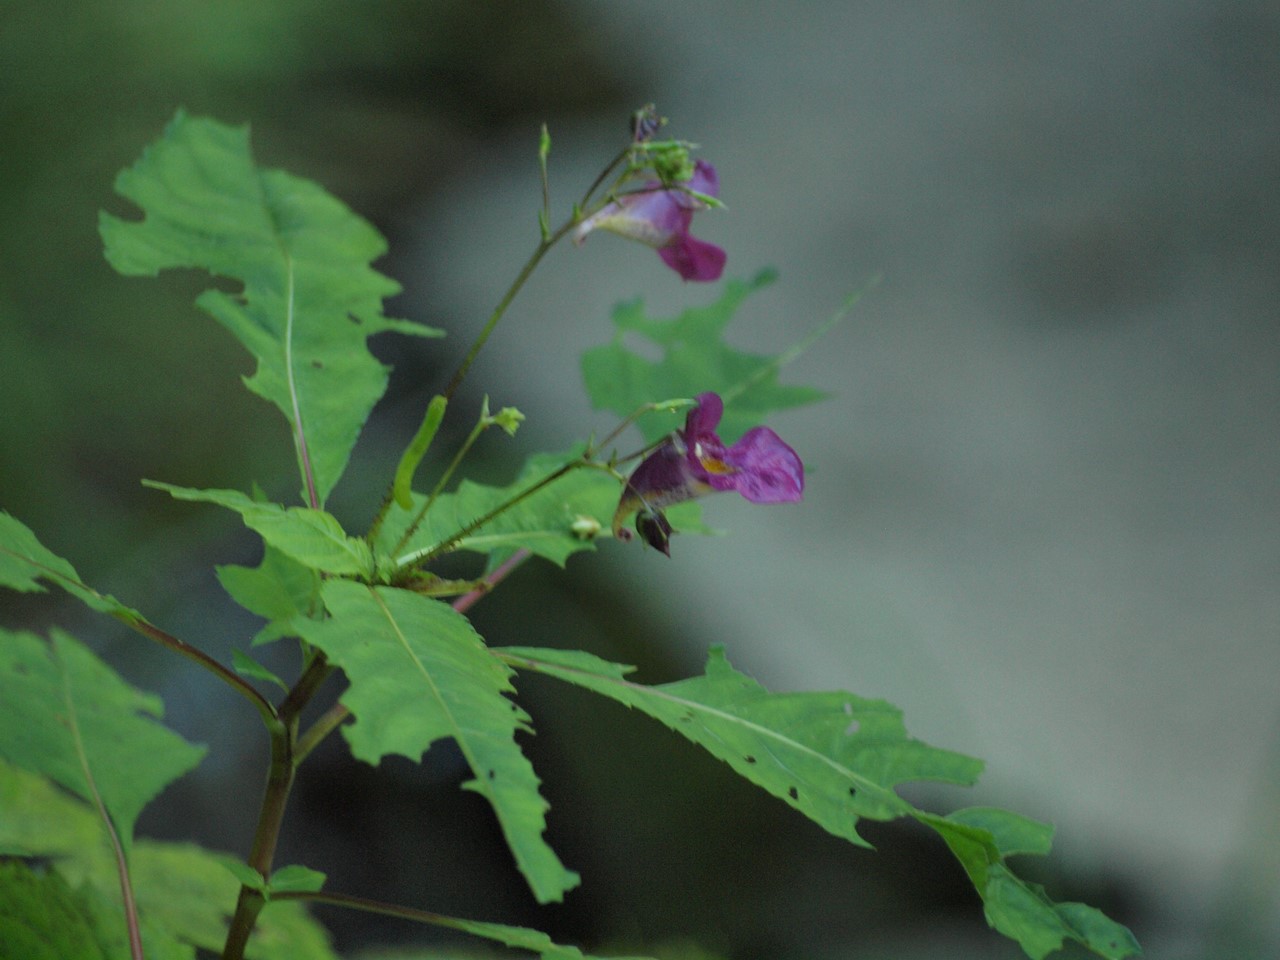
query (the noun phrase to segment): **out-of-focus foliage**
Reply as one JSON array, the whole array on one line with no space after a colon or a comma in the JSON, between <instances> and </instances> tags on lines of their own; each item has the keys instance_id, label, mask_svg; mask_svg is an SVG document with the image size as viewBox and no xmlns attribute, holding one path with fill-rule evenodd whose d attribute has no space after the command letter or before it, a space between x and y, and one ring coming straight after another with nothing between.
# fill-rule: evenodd
<instances>
[{"instance_id":1,"label":"out-of-focus foliage","mask_svg":"<svg viewBox=\"0 0 1280 960\"><path fill-rule=\"evenodd\" d=\"M129 844L138 814L166 785L195 766L205 752L158 723L163 709L159 699L132 688L74 637L55 630L48 642L32 633L0 631L0 673L12 679L0 685L0 756L29 770L43 774L88 802L98 797L125 844Z\"/></svg>"},{"instance_id":2,"label":"out-of-focus foliage","mask_svg":"<svg viewBox=\"0 0 1280 960\"><path fill-rule=\"evenodd\" d=\"M405 205L429 197L450 171L468 163L492 133L608 103L630 103L565 7L550 0L531 0L514 15L505 5L442 0L234 0L214 4L75 0L52 7L34 0L6 2L0 36L0 113L5 135L0 157L0 230L5 238L0 283L0 499L58 547L75 538L86 574L93 578L108 555L119 565L122 545L144 543L155 524L176 517L175 508L137 485L140 475L239 486L251 475L272 486L292 471L280 424L240 389L234 372L252 373L239 349L191 307L201 283L179 275L159 284L121 284L103 261L93 213L105 204L114 214L131 215L127 203L110 201L110 183L177 106L256 126L255 143L264 162L322 181L380 226L399 217ZM95 520L61 534L59 525L90 514Z\"/></svg>"},{"instance_id":3,"label":"out-of-focus foliage","mask_svg":"<svg viewBox=\"0 0 1280 960\"><path fill-rule=\"evenodd\" d=\"M331 579L321 591L329 616L322 621L300 621L297 625L305 640L321 649L343 670L352 686L342 699L358 720L343 730L355 756L376 765L387 753L398 753L418 762L435 740L453 739L475 776L463 786L485 797L494 810L517 863L539 902L558 901L580 882L577 874L566 869L543 838L547 803L538 792L539 779L515 740L516 732L532 732L528 715L510 700L512 671L491 655L467 619L444 602L402 590Z\"/></svg>"},{"instance_id":4,"label":"out-of-focus foliage","mask_svg":"<svg viewBox=\"0 0 1280 960\"><path fill-rule=\"evenodd\" d=\"M689 308L674 318L652 318L646 315L644 303L639 299L617 306L612 317L615 328L613 341L585 352L582 358L583 375L594 407L626 416L643 403L713 391L730 396L719 432L730 441L761 422L769 412L815 403L826 395L813 387L778 384L776 358L736 350L725 341L725 328L744 299L775 280L773 271L762 271L749 281L730 280L719 299L705 306ZM653 442L682 423L686 412L657 414L643 419L638 423L647 442ZM627 334L639 335L661 351L661 359L653 360L627 347Z\"/></svg>"},{"instance_id":5,"label":"out-of-focus foliage","mask_svg":"<svg viewBox=\"0 0 1280 960\"><path fill-rule=\"evenodd\" d=\"M118 930L119 944L107 940L106 958L128 958L123 936L118 879L97 816L87 803L66 796L42 776L0 761L0 798L7 814L0 821L0 855L47 859L49 874L40 882L10 878L8 883L23 883L30 912L73 909L65 894L69 885L85 914L75 924L96 930L96 936L105 940ZM129 865L149 957L192 957L191 946L217 952L225 939L228 907L234 903L239 882L225 863L235 858L188 844L163 843L141 839L133 846ZM335 960L326 933L301 904L282 902L265 911L247 952L249 960L271 960L282 955L307 960ZM28 953L0 953L7 958L28 957ZM0 903L6 903L12 887L0 893ZM81 957L80 953L61 953L55 957Z\"/></svg>"}]
</instances>

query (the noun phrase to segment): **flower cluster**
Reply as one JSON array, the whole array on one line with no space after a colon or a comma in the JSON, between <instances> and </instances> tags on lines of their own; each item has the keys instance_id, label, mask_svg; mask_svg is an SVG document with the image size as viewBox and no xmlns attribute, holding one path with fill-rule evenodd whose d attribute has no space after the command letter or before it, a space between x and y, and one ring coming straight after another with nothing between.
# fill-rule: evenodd
<instances>
[{"instance_id":1,"label":"flower cluster","mask_svg":"<svg viewBox=\"0 0 1280 960\"><path fill-rule=\"evenodd\" d=\"M723 400L714 392L704 392L697 397L697 406L688 414L684 428L671 434L641 462L628 479L612 522L613 535L622 541L632 538L624 523L636 513L635 528L645 542L670 556L669 540L672 529L662 508L710 493L735 490L751 502L768 504L801 501L804 487L804 465L793 449L768 427L756 426L728 447L714 431L723 416Z\"/></svg>"},{"instance_id":2,"label":"flower cluster","mask_svg":"<svg viewBox=\"0 0 1280 960\"><path fill-rule=\"evenodd\" d=\"M702 282L715 281L722 275L727 255L722 248L691 236L689 232L694 213L708 206L700 196L715 198L718 194L718 180L714 166L698 159L687 181L665 185L661 180L648 182L637 190L623 194L583 220L574 230L573 239L579 245L593 230L602 229L644 243L656 249L661 259L684 279Z\"/></svg>"}]
</instances>

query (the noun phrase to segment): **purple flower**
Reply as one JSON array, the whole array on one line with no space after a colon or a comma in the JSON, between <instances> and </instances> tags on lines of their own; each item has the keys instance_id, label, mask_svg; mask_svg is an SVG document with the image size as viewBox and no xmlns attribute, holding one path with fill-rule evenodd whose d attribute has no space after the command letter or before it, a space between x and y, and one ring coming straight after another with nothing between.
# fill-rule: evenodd
<instances>
[{"instance_id":1,"label":"purple flower","mask_svg":"<svg viewBox=\"0 0 1280 960\"><path fill-rule=\"evenodd\" d=\"M683 279L703 282L716 280L721 276L726 260L725 250L691 236L689 230L695 212L707 207L688 190L715 198L719 192L715 168L701 159L695 163L693 175L687 183L666 187L657 181L647 183L642 189L625 194L582 221L574 230L574 242L580 244L592 230L603 229L654 247L664 262L679 273Z\"/></svg>"},{"instance_id":2,"label":"purple flower","mask_svg":"<svg viewBox=\"0 0 1280 960\"><path fill-rule=\"evenodd\" d=\"M670 524L662 512L662 508L713 492L735 490L752 503L798 502L803 498L804 468L799 456L768 427L754 427L728 448L714 432L723 415L723 400L712 391L698 395L696 407L688 414L684 428L673 433L640 463L628 480L613 519L612 531L619 540L629 540L632 534L622 526L633 513L637 514L636 529L647 543L669 555Z\"/></svg>"}]
</instances>

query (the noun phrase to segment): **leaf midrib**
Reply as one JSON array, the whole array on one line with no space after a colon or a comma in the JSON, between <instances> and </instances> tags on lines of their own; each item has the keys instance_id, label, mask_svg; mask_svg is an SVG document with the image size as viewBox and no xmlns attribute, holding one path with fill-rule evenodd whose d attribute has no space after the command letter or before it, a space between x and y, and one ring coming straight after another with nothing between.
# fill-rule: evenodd
<instances>
[{"instance_id":1,"label":"leaf midrib","mask_svg":"<svg viewBox=\"0 0 1280 960\"><path fill-rule=\"evenodd\" d=\"M657 687L640 684L617 677L611 677L526 656L494 651L499 658L512 666L523 665L541 672L565 672L624 687L643 696L651 696L724 721L738 724L767 741L773 741L803 753L827 766L856 785L858 789L882 798L902 815L909 815L913 808L893 791L854 771L803 743L786 737L776 731L732 713L698 702L675 696ZM782 762L774 751L769 752L784 772L791 772L791 767Z\"/></svg>"},{"instance_id":2,"label":"leaf midrib","mask_svg":"<svg viewBox=\"0 0 1280 960\"><path fill-rule=\"evenodd\" d=\"M413 649L394 615L377 589L368 586L370 592L402 648L423 678L442 714L447 717L452 737L458 745L475 777L478 788L497 810L498 806L486 778L480 776L480 764L465 734L466 728L458 721L430 671L422 659Z\"/></svg>"}]
</instances>

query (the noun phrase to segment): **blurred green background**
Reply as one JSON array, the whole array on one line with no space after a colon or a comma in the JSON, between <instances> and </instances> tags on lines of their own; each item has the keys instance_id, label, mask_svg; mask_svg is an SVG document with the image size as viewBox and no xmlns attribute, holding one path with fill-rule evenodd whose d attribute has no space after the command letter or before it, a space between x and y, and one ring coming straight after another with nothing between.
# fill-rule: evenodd
<instances>
[{"instance_id":1,"label":"blurred green background","mask_svg":"<svg viewBox=\"0 0 1280 960\"><path fill-rule=\"evenodd\" d=\"M535 133L541 121L610 105L622 112L634 96L594 53L564 8L552 4L274 2L71 4L54 9L31 3L6 3L0 40L4 141L0 172L5 251L0 299L5 345L0 361L5 411L0 465L6 503L49 536L61 522L73 529L87 572L98 570L92 557L119 556L118 544L143 541L178 513L138 486L138 477L163 474L206 483L237 483L287 468L278 451L281 425L236 383L248 364L235 345L190 306L204 280L174 275L157 284L120 282L104 263L96 230L97 209L128 210L110 189L116 171L132 162L179 106L232 123L251 123L260 162L316 179L395 239L405 226L405 211L466 165L493 132L521 122Z\"/></svg>"},{"instance_id":2,"label":"blurred green background","mask_svg":"<svg viewBox=\"0 0 1280 960\"><path fill-rule=\"evenodd\" d=\"M210 566L255 561L256 545L233 518L143 489L138 478L294 495L293 455L282 420L237 382L251 364L221 328L191 306L203 278L120 279L101 260L96 211L129 212L110 185L179 108L251 126L258 162L315 179L377 225L392 245L380 267L406 286L389 310L451 331L449 341L373 343L397 373L331 506L357 529L369 517L399 445L534 240L537 129L548 121L564 198L614 152L630 110L653 98L719 167L730 210L698 231L729 248L732 275L780 263L787 291L747 309L748 348L781 349L876 271L889 281L795 378L842 394L823 413L779 427L814 467L806 512L750 514L717 505L711 522L738 530L734 539L681 544L676 562L614 552L562 572L529 566L474 613L492 643L567 643L640 666L642 680L664 681L698 670L707 642L727 641L733 659L772 688L842 686L900 703L919 736L991 760L993 787L978 798L1066 824L1058 844L1074 853L1027 866L1060 899L1086 899L1133 926L1153 957L1265 957L1276 943L1276 579L1276 333L1280 15L1272 4L1133 4L1120 13L1072 5L825 3L640 3L246 0L42 4L9 0L0 12L0 501L93 583L225 660L256 628L223 597ZM527 744L551 801L550 840L585 881L563 906L539 909L529 899L481 801L456 789L465 772L450 749L374 771L350 761L335 737L302 775L279 859L326 871L334 888L430 909L535 926L590 948L733 957L1012 957L940 845L908 829L869 827L875 855L836 841L647 721L531 678L521 688L540 733ZM707 296L675 282L648 252L603 238L548 264L477 370L466 403L494 382L531 417L518 443L486 447L475 464L483 474L507 470L531 444L564 446L586 420L572 358L603 339L608 305L641 292L666 311ZM246 850L266 756L254 716L184 665L53 596L0 598L6 625L71 627L137 683L164 695L171 724L214 750L143 817L144 833ZM435 933L376 917L324 911L340 950L433 940ZM960 792L928 798L946 809L972 802ZM266 652L272 668L291 669L284 649Z\"/></svg>"}]
</instances>

